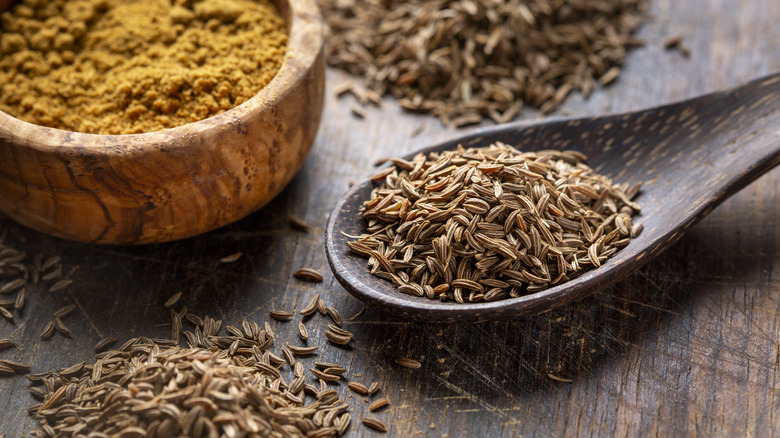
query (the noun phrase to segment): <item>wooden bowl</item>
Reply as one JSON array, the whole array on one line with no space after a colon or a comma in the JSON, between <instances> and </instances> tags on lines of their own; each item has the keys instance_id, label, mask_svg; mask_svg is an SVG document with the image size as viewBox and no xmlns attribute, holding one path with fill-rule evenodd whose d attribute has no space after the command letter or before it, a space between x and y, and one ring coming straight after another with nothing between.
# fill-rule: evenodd
<instances>
[{"instance_id":1,"label":"wooden bowl","mask_svg":"<svg viewBox=\"0 0 780 438\"><path fill-rule=\"evenodd\" d=\"M96 243L139 244L175 240L200 234L240 219L262 207L284 188L300 167L316 134L323 106L324 83L323 26L315 0L276 0L285 18L289 33L287 52L280 70L268 85L247 102L226 112L198 122L156 132L124 135L98 135L73 132L30 124L0 111L0 211L28 227L63 238ZM9 7L9 1L0 0L0 6Z\"/></svg>"}]
</instances>

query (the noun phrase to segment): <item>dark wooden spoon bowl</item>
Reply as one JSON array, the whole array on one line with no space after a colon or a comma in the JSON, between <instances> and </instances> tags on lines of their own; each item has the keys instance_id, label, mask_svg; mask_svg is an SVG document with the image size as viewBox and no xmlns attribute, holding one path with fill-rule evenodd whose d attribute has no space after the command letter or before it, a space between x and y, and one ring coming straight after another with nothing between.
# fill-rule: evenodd
<instances>
[{"instance_id":1,"label":"dark wooden spoon bowl","mask_svg":"<svg viewBox=\"0 0 780 438\"><path fill-rule=\"evenodd\" d=\"M391 283L369 274L365 259L350 253L346 244L348 236L365 233L365 225L359 214L360 204L371 195L372 183L368 180L353 187L332 211L327 227L326 246L329 263L338 281L352 294L368 303L412 319L435 321L469 321L490 320L540 312L581 298L619 280L654 257L681 237L685 231L726 199L780 162L780 73L729 90L713 93L678 103L631 113L587 118L546 121L538 124L513 124L500 126L424 149L422 153L451 149L461 144L465 147L481 147L500 141L526 151L545 149L573 149L587 154L589 166L619 182L644 182L637 201L643 209L633 222L644 224L644 231L599 268L589 271L570 281L542 291L516 298L484 303L460 304L415 297L398 292Z\"/></svg>"}]
</instances>

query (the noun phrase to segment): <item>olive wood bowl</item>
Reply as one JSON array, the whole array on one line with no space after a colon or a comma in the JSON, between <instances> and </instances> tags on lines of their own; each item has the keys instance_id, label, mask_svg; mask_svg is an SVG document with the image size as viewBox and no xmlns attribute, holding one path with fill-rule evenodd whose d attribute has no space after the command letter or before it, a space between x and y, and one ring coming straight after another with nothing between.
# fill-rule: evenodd
<instances>
[{"instance_id":1,"label":"olive wood bowl","mask_svg":"<svg viewBox=\"0 0 780 438\"><path fill-rule=\"evenodd\" d=\"M0 111L0 211L25 226L66 239L107 244L141 244L174 240L197 235L238 220L262 207L284 188L301 166L316 134L323 106L324 84L323 25L315 0L276 0L286 21L289 33L287 51L282 66L271 82L248 101L228 111L204 120L165 130L140 134L102 135L73 132L30 124ZM0 0L0 10L9 7L12 2Z\"/></svg>"}]
</instances>

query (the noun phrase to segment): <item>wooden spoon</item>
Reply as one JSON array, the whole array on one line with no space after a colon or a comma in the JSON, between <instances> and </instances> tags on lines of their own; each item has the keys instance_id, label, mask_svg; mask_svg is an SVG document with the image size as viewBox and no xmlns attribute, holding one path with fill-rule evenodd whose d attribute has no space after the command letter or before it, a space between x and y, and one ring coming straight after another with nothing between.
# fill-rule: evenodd
<instances>
[{"instance_id":1,"label":"wooden spoon","mask_svg":"<svg viewBox=\"0 0 780 438\"><path fill-rule=\"evenodd\" d=\"M632 113L586 118L546 121L533 125L514 124L499 126L424 149L422 153L451 149L461 144L465 147L481 147L499 141L526 151L545 149L573 149L587 154L589 166L617 182L644 183L636 200L643 208L633 222L644 224L644 231L599 268L589 271L566 283L529 295L492 302L460 304L415 297L398 292L391 283L369 274L365 259L350 253L346 244L349 235L359 235L365 232L365 225L359 214L359 206L370 194L372 183L368 180L353 187L335 207L327 225L326 248L330 266L339 282L352 294L368 303L413 319L436 321L488 320L538 312L574 301L619 280L657 255L681 237L684 232L728 197L780 162L780 73L728 90L709 94L682 102Z\"/></svg>"}]
</instances>

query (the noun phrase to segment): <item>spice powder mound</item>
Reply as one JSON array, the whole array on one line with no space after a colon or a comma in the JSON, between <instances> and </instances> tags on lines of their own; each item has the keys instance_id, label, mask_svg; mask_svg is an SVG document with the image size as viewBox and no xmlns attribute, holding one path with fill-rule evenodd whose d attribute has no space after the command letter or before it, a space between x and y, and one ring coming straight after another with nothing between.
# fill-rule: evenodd
<instances>
[{"instance_id":1,"label":"spice powder mound","mask_svg":"<svg viewBox=\"0 0 780 438\"><path fill-rule=\"evenodd\" d=\"M641 224L632 225L632 218L641 209L633 200L641 185L616 184L585 165L585 155L575 151L543 151L523 153L501 142L486 148L459 149L425 155L419 154L412 160L392 159L393 164L371 178L379 184L359 209L367 224L367 233L347 243L351 251L367 258L370 272L393 283L401 293L459 303L493 301L536 292L572 279L587 270L598 267L641 231Z\"/></svg>"},{"instance_id":2,"label":"spice powder mound","mask_svg":"<svg viewBox=\"0 0 780 438\"><path fill-rule=\"evenodd\" d=\"M25 0L10 11L3 12L0 19L0 110L30 123L80 132L103 134L124 134L156 131L204 119L242 104L270 82L281 66L287 42L286 24L278 9L268 0Z\"/></svg>"}]
</instances>

